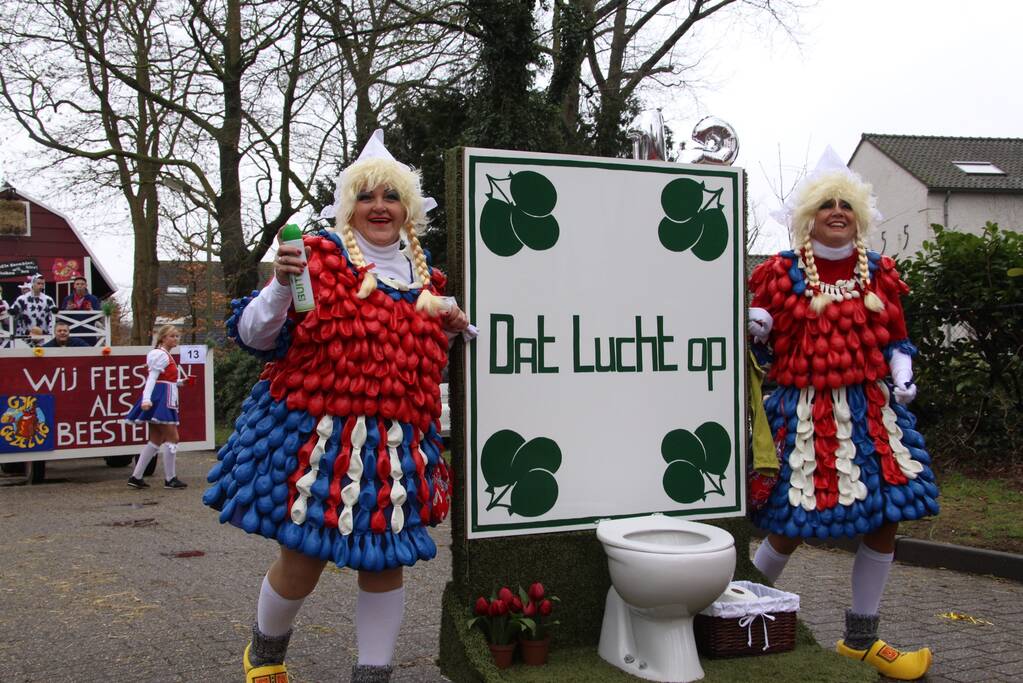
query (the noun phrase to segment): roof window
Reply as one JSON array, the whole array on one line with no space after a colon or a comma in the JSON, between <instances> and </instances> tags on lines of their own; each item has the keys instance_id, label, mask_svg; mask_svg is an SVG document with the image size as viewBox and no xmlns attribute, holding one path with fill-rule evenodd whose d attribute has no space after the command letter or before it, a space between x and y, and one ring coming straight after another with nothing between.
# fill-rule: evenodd
<instances>
[{"instance_id":1,"label":"roof window","mask_svg":"<svg viewBox=\"0 0 1023 683\"><path fill-rule=\"evenodd\" d=\"M965 173L972 175L1005 175L1005 172L992 163L987 161L953 161L955 166Z\"/></svg>"}]
</instances>

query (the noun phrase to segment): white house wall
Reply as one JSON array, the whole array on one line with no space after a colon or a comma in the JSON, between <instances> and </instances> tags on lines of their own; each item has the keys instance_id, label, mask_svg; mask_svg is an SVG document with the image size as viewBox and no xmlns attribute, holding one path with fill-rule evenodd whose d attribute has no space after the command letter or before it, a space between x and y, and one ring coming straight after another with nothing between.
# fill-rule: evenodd
<instances>
[{"instance_id":1,"label":"white house wall","mask_svg":"<svg viewBox=\"0 0 1023 683\"><path fill-rule=\"evenodd\" d=\"M859 146L849 166L873 185L883 219L876 227L869 241L870 248L895 258L905 258L915 253L925 239L933 239L933 232L930 227L931 222L940 222L941 211L935 216L929 203L926 186L881 152L867 140Z\"/></svg>"},{"instance_id":2,"label":"white house wall","mask_svg":"<svg viewBox=\"0 0 1023 683\"><path fill-rule=\"evenodd\" d=\"M948 212L948 227L964 232L980 234L986 222L990 221L998 223L1001 228L1023 232L1023 196L1015 194L975 194L953 193L950 198ZM944 194L932 193L930 204L939 208L934 222L943 223L941 208L944 203Z\"/></svg>"}]
</instances>

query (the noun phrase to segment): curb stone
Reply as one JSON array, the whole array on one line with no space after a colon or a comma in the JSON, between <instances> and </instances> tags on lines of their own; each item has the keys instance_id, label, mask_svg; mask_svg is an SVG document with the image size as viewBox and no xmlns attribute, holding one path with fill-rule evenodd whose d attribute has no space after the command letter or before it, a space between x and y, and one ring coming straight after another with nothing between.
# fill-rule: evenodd
<instances>
[{"instance_id":1,"label":"curb stone","mask_svg":"<svg viewBox=\"0 0 1023 683\"><path fill-rule=\"evenodd\" d=\"M895 560L905 564L923 567L948 569L965 573L987 575L1012 580L1023 584L1023 555L999 551L918 539L906 536L896 536ZM817 547L833 548L855 553L860 543L855 539L843 538L825 540L812 538L803 540L809 545ZM762 539L768 534L757 527L752 534L754 538Z\"/></svg>"}]
</instances>

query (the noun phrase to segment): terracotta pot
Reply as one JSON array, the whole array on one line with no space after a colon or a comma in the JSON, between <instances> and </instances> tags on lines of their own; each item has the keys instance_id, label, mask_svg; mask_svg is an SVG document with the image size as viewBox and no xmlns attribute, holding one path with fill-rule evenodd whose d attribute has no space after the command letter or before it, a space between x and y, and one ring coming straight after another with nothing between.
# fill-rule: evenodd
<instances>
[{"instance_id":1,"label":"terracotta pot","mask_svg":"<svg viewBox=\"0 0 1023 683\"><path fill-rule=\"evenodd\" d=\"M500 669L505 669L511 666L516 645L512 643L506 645L488 644L496 666Z\"/></svg>"},{"instance_id":2,"label":"terracotta pot","mask_svg":"<svg viewBox=\"0 0 1023 683\"><path fill-rule=\"evenodd\" d=\"M546 664L548 660L550 637L549 635L542 639L536 640L521 639L520 642L523 662L527 665L538 666Z\"/></svg>"}]
</instances>

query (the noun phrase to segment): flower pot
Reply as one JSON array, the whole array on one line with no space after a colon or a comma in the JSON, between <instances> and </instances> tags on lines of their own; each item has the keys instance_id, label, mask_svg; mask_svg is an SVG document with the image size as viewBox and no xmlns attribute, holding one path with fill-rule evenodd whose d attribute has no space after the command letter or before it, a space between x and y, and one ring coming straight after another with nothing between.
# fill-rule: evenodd
<instances>
[{"instance_id":1,"label":"flower pot","mask_svg":"<svg viewBox=\"0 0 1023 683\"><path fill-rule=\"evenodd\" d=\"M500 669L505 669L511 666L516 645L513 643L505 645L500 645L489 643L489 647L496 666Z\"/></svg>"},{"instance_id":2,"label":"flower pot","mask_svg":"<svg viewBox=\"0 0 1023 683\"><path fill-rule=\"evenodd\" d=\"M539 640L532 640L524 639L520 640L522 658L525 665L538 666L546 664L548 659L550 640L549 635Z\"/></svg>"}]
</instances>

